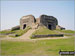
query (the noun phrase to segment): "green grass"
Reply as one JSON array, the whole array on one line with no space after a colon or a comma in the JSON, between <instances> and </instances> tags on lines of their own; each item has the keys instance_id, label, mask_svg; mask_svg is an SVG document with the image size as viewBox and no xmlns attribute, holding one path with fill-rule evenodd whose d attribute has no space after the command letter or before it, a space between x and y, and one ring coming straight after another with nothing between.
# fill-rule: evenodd
<instances>
[{"instance_id":1,"label":"green grass","mask_svg":"<svg viewBox=\"0 0 75 56\"><path fill-rule=\"evenodd\" d=\"M2 30L4 31L0 31L0 34L5 34L12 33L14 31L8 30Z\"/></svg>"},{"instance_id":2,"label":"green grass","mask_svg":"<svg viewBox=\"0 0 75 56\"><path fill-rule=\"evenodd\" d=\"M31 54L38 55L59 55L59 53L58 53L60 49L64 51L69 51L74 50L74 37L70 37L72 38L62 39L54 39L44 40L40 40L33 42L17 41L1 41L1 54L4 55L21 55L30 54L33 55Z\"/></svg>"},{"instance_id":3,"label":"green grass","mask_svg":"<svg viewBox=\"0 0 75 56\"><path fill-rule=\"evenodd\" d=\"M2 30L4 31L0 31L0 34L8 34L12 32L13 31L7 30ZM0 35L0 38L2 38L6 37L6 35Z\"/></svg>"},{"instance_id":4,"label":"green grass","mask_svg":"<svg viewBox=\"0 0 75 56\"><path fill-rule=\"evenodd\" d=\"M71 30L56 30L64 33L73 33L74 35L75 31Z\"/></svg>"},{"instance_id":5,"label":"green grass","mask_svg":"<svg viewBox=\"0 0 75 56\"><path fill-rule=\"evenodd\" d=\"M62 34L63 32L65 36L73 36L75 33L75 31L71 30L55 30L61 32Z\"/></svg>"},{"instance_id":6,"label":"green grass","mask_svg":"<svg viewBox=\"0 0 75 56\"><path fill-rule=\"evenodd\" d=\"M52 34L60 34L55 31L57 30L49 30L48 28L44 27L40 27L39 29L34 32L33 33L30 37L32 39L38 38L36 37L32 37L32 35L41 35Z\"/></svg>"},{"instance_id":7,"label":"green grass","mask_svg":"<svg viewBox=\"0 0 75 56\"><path fill-rule=\"evenodd\" d=\"M44 27L41 27L33 33L33 35L37 35L44 34L59 34L54 31L56 30L50 30Z\"/></svg>"},{"instance_id":8,"label":"green grass","mask_svg":"<svg viewBox=\"0 0 75 56\"><path fill-rule=\"evenodd\" d=\"M16 33L13 33L19 35L15 37L17 37L23 35L25 33L30 29L31 29L31 27L27 27L27 28L23 30L19 30L13 31ZM15 36L10 36L13 37Z\"/></svg>"},{"instance_id":9,"label":"green grass","mask_svg":"<svg viewBox=\"0 0 75 56\"><path fill-rule=\"evenodd\" d=\"M74 50L74 37L73 36L69 36L72 38L62 39L52 39L44 40L40 40L33 42L35 41L30 42L24 41L10 41L2 40L1 43L1 55L27 55L25 54L36 55L34 56L39 55L59 55L59 53L58 53L60 49L64 51L69 51ZM54 31L56 30L50 30L46 28L41 28L37 30L33 33L33 35L38 34L59 34ZM15 33L13 34L18 34L20 36L29 30L30 28L25 29L27 30L20 30L14 31ZM74 33L75 31L63 30L58 30L61 32L70 33Z\"/></svg>"},{"instance_id":10,"label":"green grass","mask_svg":"<svg viewBox=\"0 0 75 56\"><path fill-rule=\"evenodd\" d=\"M10 33L17 34L17 36L9 35L11 37L17 37L22 35L28 31L28 30L32 28L30 27L25 28L27 29L21 30L16 30L12 31L10 30L6 30L0 31L1 34L6 34Z\"/></svg>"}]
</instances>

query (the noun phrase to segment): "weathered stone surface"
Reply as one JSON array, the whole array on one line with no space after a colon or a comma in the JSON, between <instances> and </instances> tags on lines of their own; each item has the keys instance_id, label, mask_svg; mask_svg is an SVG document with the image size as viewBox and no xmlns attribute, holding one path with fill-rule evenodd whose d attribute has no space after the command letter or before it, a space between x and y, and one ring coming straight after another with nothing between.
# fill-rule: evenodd
<instances>
[{"instance_id":1,"label":"weathered stone surface","mask_svg":"<svg viewBox=\"0 0 75 56\"><path fill-rule=\"evenodd\" d=\"M36 18L36 23L39 24L40 22L40 18Z\"/></svg>"},{"instance_id":2,"label":"weathered stone surface","mask_svg":"<svg viewBox=\"0 0 75 56\"><path fill-rule=\"evenodd\" d=\"M35 17L32 15L26 15L28 16L23 16L20 20L20 29L24 29L28 26L31 26L29 27L34 28L35 25L37 25L37 27L42 26L44 26L51 30L55 30L56 29L56 25L58 25L58 22L56 18L52 16L42 15L38 18L36 20Z\"/></svg>"},{"instance_id":3,"label":"weathered stone surface","mask_svg":"<svg viewBox=\"0 0 75 56\"><path fill-rule=\"evenodd\" d=\"M62 27L61 30L65 30L66 29Z\"/></svg>"},{"instance_id":4,"label":"weathered stone surface","mask_svg":"<svg viewBox=\"0 0 75 56\"><path fill-rule=\"evenodd\" d=\"M19 24L18 26L13 27L11 30L19 30L20 28Z\"/></svg>"},{"instance_id":5,"label":"weathered stone surface","mask_svg":"<svg viewBox=\"0 0 75 56\"><path fill-rule=\"evenodd\" d=\"M40 25L43 26L43 25L47 27L47 28L51 30L55 30L56 29L56 25L58 25L58 22L56 18L52 16L42 15L40 17Z\"/></svg>"},{"instance_id":6,"label":"weathered stone surface","mask_svg":"<svg viewBox=\"0 0 75 56\"><path fill-rule=\"evenodd\" d=\"M65 30L65 28L58 25L57 24L56 29Z\"/></svg>"},{"instance_id":7,"label":"weathered stone surface","mask_svg":"<svg viewBox=\"0 0 75 56\"><path fill-rule=\"evenodd\" d=\"M28 16L23 16L20 20L20 29L24 29L28 26L32 27L36 21L34 16L32 15L26 15Z\"/></svg>"}]
</instances>

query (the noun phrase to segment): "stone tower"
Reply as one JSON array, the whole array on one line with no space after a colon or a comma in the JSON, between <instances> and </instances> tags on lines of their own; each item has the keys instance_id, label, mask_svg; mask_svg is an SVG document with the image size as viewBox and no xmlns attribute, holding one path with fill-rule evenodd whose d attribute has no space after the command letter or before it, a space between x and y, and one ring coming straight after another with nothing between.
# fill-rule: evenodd
<instances>
[{"instance_id":1,"label":"stone tower","mask_svg":"<svg viewBox=\"0 0 75 56\"><path fill-rule=\"evenodd\" d=\"M32 27L35 22L36 21L34 16L32 15L26 15L28 16L23 16L20 20L20 29L24 29L28 26Z\"/></svg>"},{"instance_id":2,"label":"stone tower","mask_svg":"<svg viewBox=\"0 0 75 56\"><path fill-rule=\"evenodd\" d=\"M40 17L40 24L38 25L42 26L46 26L46 27L51 30L55 30L56 29L56 25L58 25L58 22L56 18L52 16L42 15Z\"/></svg>"}]
</instances>

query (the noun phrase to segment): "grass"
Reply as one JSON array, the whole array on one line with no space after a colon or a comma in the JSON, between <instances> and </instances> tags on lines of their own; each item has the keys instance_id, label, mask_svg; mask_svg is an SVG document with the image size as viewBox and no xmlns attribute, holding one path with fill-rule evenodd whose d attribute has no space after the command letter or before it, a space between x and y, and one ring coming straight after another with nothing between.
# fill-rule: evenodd
<instances>
[{"instance_id":1,"label":"grass","mask_svg":"<svg viewBox=\"0 0 75 56\"><path fill-rule=\"evenodd\" d=\"M8 30L0 31L1 34L11 34L9 33L17 34L17 36L11 35L8 36L13 37L17 37L22 35L28 31L28 30L32 28L30 27L25 28L27 29L21 30L13 30L15 31Z\"/></svg>"},{"instance_id":2,"label":"grass","mask_svg":"<svg viewBox=\"0 0 75 56\"><path fill-rule=\"evenodd\" d=\"M54 31L55 30L50 30L44 27L41 27L33 33L33 35L37 35L44 34L59 34Z\"/></svg>"},{"instance_id":3,"label":"grass","mask_svg":"<svg viewBox=\"0 0 75 56\"><path fill-rule=\"evenodd\" d=\"M4 31L0 31L0 34L8 34L14 32L10 30L2 30Z\"/></svg>"},{"instance_id":4,"label":"grass","mask_svg":"<svg viewBox=\"0 0 75 56\"><path fill-rule=\"evenodd\" d=\"M56 30L64 33L73 33L74 35L75 31L71 30Z\"/></svg>"},{"instance_id":5,"label":"grass","mask_svg":"<svg viewBox=\"0 0 75 56\"><path fill-rule=\"evenodd\" d=\"M16 37L23 35L25 33L30 29L32 28L30 27L25 28L27 29L22 30L18 30L14 31L16 33L13 33L18 35ZM13 37L15 36L10 36Z\"/></svg>"},{"instance_id":6,"label":"grass","mask_svg":"<svg viewBox=\"0 0 75 56\"><path fill-rule=\"evenodd\" d=\"M71 36L75 34L75 31L71 30L55 30L61 32L62 34L63 32L65 36Z\"/></svg>"},{"instance_id":7,"label":"grass","mask_svg":"<svg viewBox=\"0 0 75 56\"><path fill-rule=\"evenodd\" d=\"M70 36L70 38L62 39L53 39L43 40L31 41L33 42L25 41L12 41L2 40L1 43L1 55L27 55L28 54L37 56L38 54L38 56L41 55L50 55L48 56L53 55L51 56L55 55L59 55L59 51L60 49L64 51L71 51L72 50L73 52L74 48L74 36ZM55 32L55 30L52 31L47 29L43 27L44 28L41 28L37 30L33 33L34 35L37 34L59 34ZM17 33L19 36L23 34L29 30L30 28L25 29L27 30L20 30L14 31L16 35ZM58 31L68 33L74 33L75 31L62 30L58 30Z\"/></svg>"},{"instance_id":8,"label":"grass","mask_svg":"<svg viewBox=\"0 0 75 56\"><path fill-rule=\"evenodd\" d=\"M60 49L64 51L67 50L65 51L69 51L74 50L74 37L70 37L72 38L62 39L55 39L43 40L39 40L34 42L30 42L20 41L22 42L18 41L3 41L2 39L1 44L1 54L4 55L26 55L27 54L34 55L32 54L37 55L59 55L59 53L58 53Z\"/></svg>"},{"instance_id":9,"label":"grass","mask_svg":"<svg viewBox=\"0 0 75 56\"><path fill-rule=\"evenodd\" d=\"M7 30L2 30L4 31L0 31L0 34L8 34L12 32L13 31ZM2 38L6 37L6 35L0 35L0 38Z\"/></svg>"},{"instance_id":10,"label":"grass","mask_svg":"<svg viewBox=\"0 0 75 56\"><path fill-rule=\"evenodd\" d=\"M33 33L30 37L32 39L38 38L36 37L32 37L32 35L42 35L53 34L60 34L55 31L57 30L49 30L48 28L44 27L40 27L39 29L34 32Z\"/></svg>"}]
</instances>

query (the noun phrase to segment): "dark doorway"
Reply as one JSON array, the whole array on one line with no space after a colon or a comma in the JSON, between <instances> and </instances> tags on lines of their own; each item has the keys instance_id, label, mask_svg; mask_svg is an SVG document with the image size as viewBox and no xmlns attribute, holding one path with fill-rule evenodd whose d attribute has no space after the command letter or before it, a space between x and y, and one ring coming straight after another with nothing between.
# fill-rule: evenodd
<instances>
[{"instance_id":1,"label":"dark doorway","mask_svg":"<svg viewBox=\"0 0 75 56\"><path fill-rule=\"evenodd\" d=\"M52 30L52 27L49 23L48 28L48 29Z\"/></svg>"},{"instance_id":2,"label":"dark doorway","mask_svg":"<svg viewBox=\"0 0 75 56\"><path fill-rule=\"evenodd\" d=\"M23 27L24 30L26 28L26 24L24 24Z\"/></svg>"}]
</instances>

